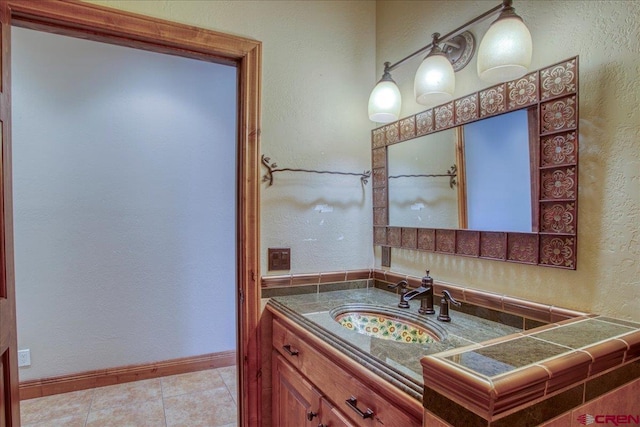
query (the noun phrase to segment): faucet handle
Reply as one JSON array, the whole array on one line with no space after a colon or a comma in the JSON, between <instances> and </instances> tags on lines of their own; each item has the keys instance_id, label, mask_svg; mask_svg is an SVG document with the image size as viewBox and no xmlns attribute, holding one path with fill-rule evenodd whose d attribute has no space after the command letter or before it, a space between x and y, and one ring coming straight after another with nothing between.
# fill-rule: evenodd
<instances>
[{"instance_id":1,"label":"faucet handle","mask_svg":"<svg viewBox=\"0 0 640 427\"><path fill-rule=\"evenodd\" d=\"M402 289L406 289L408 287L408 283L406 280L402 280L396 284L388 284L388 288L391 289L395 289L399 287Z\"/></svg>"},{"instance_id":2,"label":"faucet handle","mask_svg":"<svg viewBox=\"0 0 640 427\"><path fill-rule=\"evenodd\" d=\"M443 290L442 293L443 295L441 299L440 312L437 318L439 321L450 322L451 320L449 313L449 303L452 303L457 306L461 306L461 303L455 300L447 290Z\"/></svg>"},{"instance_id":3,"label":"faucet handle","mask_svg":"<svg viewBox=\"0 0 640 427\"><path fill-rule=\"evenodd\" d=\"M401 280L401 281L394 285L395 284L389 284L388 287L390 289L395 289L399 287L400 289L400 300L398 304L399 309L400 308L408 308L410 307L408 302L404 299L405 294L408 292L407 288L409 283L405 280Z\"/></svg>"},{"instance_id":4,"label":"faucet handle","mask_svg":"<svg viewBox=\"0 0 640 427\"><path fill-rule=\"evenodd\" d=\"M442 292L443 296L442 299L450 302L457 306L461 306L461 303L454 299L448 290L443 290Z\"/></svg>"}]
</instances>

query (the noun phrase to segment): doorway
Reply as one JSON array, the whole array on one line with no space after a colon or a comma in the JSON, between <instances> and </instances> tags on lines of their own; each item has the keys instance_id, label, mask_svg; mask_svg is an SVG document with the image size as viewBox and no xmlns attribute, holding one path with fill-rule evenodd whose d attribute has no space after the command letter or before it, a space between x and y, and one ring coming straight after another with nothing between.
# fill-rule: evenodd
<instances>
[{"instance_id":1,"label":"doorway","mask_svg":"<svg viewBox=\"0 0 640 427\"><path fill-rule=\"evenodd\" d=\"M0 119L2 123L3 179L2 258L3 275L0 290L0 315L3 319L0 347L2 358L2 397L2 425L14 425L19 418L15 323L13 306L15 299L13 276L13 228L11 182L10 86L9 82L11 25L63 34L158 52L170 53L190 58L234 65L238 71L237 184L237 262L236 266L237 292L239 419L238 426L258 425L260 417L260 351L258 320L259 312L258 189L261 46L259 42L202 29L117 11L94 5L66 1L30 2L3 0L0 4L0 23L2 27L2 80L0 87Z\"/></svg>"},{"instance_id":2,"label":"doorway","mask_svg":"<svg viewBox=\"0 0 640 427\"><path fill-rule=\"evenodd\" d=\"M233 184L236 180L236 71L234 67L15 27L12 31L12 117L14 230L18 340L20 348L29 348L32 364L20 370L20 382L109 368L233 351L236 347L235 308L235 266L236 192Z\"/></svg>"}]
</instances>

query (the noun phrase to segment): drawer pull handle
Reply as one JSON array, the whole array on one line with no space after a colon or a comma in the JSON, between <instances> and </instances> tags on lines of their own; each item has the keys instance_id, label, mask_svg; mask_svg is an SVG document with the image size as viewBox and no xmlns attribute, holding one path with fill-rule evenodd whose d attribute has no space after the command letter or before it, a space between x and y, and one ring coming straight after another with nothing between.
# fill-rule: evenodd
<instances>
[{"instance_id":1,"label":"drawer pull handle","mask_svg":"<svg viewBox=\"0 0 640 427\"><path fill-rule=\"evenodd\" d=\"M309 411L306 416L307 420L312 421L314 417L318 416L318 413L312 412L314 411Z\"/></svg>"},{"instance_id":2,"label":"drawer pull handle","mask_svg":"<svg viewBox=\"0 0 640 427\"><path fill-rule=\"evenodd\" d=\"M298 350L292 349L290 344L285 344L287 345L283 345L283 349L290 355L292 356L296 356L299 354Z\"/></svg>"},{"instance_id":3,"label":"drawer pull handle","mask_svg":"<svg viewBox=\"0 0 640 427\"><path fill-rule=\"evenodd\" d=\"M357 399L353 396L346 400L346 404L352 409L361 417L364 419L371 418L373 418L374 413L371 409L367 408L366 412L361 411L357 406Z\"/></svg>"}]
</instances>

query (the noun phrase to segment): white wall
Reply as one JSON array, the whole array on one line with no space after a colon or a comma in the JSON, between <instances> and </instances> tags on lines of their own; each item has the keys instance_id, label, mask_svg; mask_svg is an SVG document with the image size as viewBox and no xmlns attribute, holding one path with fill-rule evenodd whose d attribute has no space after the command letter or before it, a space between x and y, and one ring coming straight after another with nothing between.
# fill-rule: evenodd
<instances>
[{"instance_id":1,"label":"white wall","mask_svg":"<svg viewBox=\"0 0 640 427\"><path fill-rule=\"evenodd\" d=\"M20 369L20 380L24 380L235 349L235 242L236 68L12 27L12 61L15 245L18 347L31 349L32 367Z\"/></svg>"},{"instance_id":2,"label":"white wall","mask_svg":"<svg viewBox=\"0 0 640 427\"><path fill-rule=\"evenodd\" d=\"M536 70L579 54L579 100L580 128L577 271L571 271L411 251L393 251L393 269L420 276L429 267L434 279L557 305L640 321L640 278L640 118L638 80L640 65L640 31L637 18L640 14L640 1L577 1L515 0L514 6L529 28L533 39L532 69ZM484 1L381 1L377 1L377 68L381 77L384 61L395 61L429 43L429 35L434 32L445 33L500 3ZM392 76L399 83L403 99L402 117L423 110L414 102L412 93L413 77L419 63L419 58L398 69ZM478 79L475 56L466 68L456 74L456 98L488 86ZM490 20L471 29L478 39L484 34L489 24Z\"/></svg>"}]
</instances>

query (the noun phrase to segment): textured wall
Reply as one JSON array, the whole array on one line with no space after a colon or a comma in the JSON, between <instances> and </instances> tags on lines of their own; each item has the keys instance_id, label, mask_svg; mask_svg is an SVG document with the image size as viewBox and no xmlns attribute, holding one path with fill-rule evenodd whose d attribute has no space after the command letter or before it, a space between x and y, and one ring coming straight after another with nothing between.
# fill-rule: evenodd
<instances>
[{"instance_id":1,"label":"textured wall","mask_svg":"<svg viewBox=\"0 0 640 427\"><path fill-rule=\"evenodd\" d=\"M580 118L579 223L577 271L569 271L408 251L393 251L393 269L420 276L427 267L436 279L475 288L518 296L542 302L640 321L638 302L640 298L640 120L638 78L640 71L640 37L637 20L640 15L640 1L518 1L513 4L532 32L534 50L531 68L536 69L576 55L580 56ZM377 73L381 75L383 61L394 62L428 43L432 32L445 33L499 3L483 1L377 1ZM393 73L403 95L402 117L423 110L413 99L413 76L421 59L417 57ZM468 66L457 74L456 97L486 87L476 76L475 57ZM472 29L478 40L486 30L490 20Z\"/></svg>"},{"instance_id":2,"label":"textured wall","mask_svg":"<svg viewBox=\"0 0 640 427\"><path fill-rule=\"evenodd\" d=\"M263 43L263 77L261 151L280 167L360 172L370 169L370 123L367 117L367 104L369 93L375 81L375 1L123 1L92 1L92 2L137 13L256 39ZM267 274L266 255L267 247L292 247L291 273L297 273L369 268L373 265L371 228L372 224L370 183L363 188L358 177L281 172L275 175L275 183L270 188L263 184L261 198L261 220L262 274ZM320 205L328 205L328 209L315 209Z\"/></svg>"}]
</instances>

